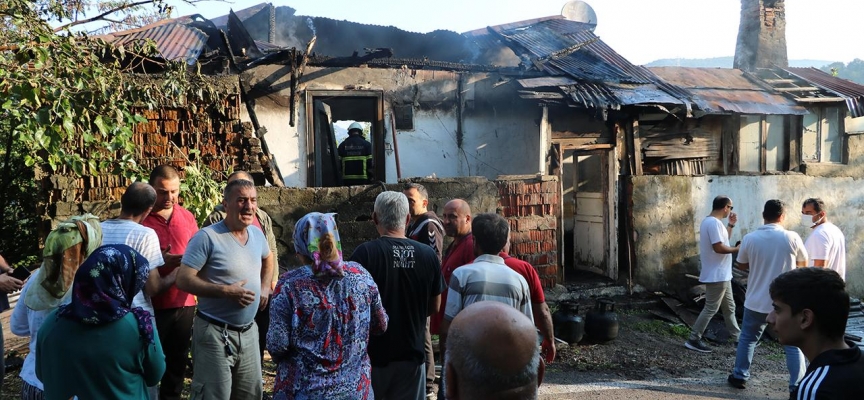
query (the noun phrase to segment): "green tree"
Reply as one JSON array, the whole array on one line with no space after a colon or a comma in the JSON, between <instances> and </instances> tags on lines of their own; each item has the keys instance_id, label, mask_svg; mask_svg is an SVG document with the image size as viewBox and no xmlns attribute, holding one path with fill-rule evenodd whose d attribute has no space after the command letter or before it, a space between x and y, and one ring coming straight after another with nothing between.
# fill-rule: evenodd
<instances>
[{"instance_id":1,"label":"green tree","mask_svg":"<svg viewBox=\"0 0 864 400\"><path fill-rule=\"evenodd\" d=\"M182 105L192 92L189 87L197 82L187 73L185 63L156 60L154 43L137 43L131 47L115 46L88 34L88 26L98 25L100 29L115 27L128 27L166 16L171 10L166 0L3 0L0 5L0 136L0 212L8 232L35 230L34 196L38 191L31 171L41 168L53 173L70 172L76 175L112 173L130 177L141 176L134 157L133 126L145 120L137 110ZM29 254L18 257L11 253L32 253L30 248L23 248L6 234L0 243L0 251L12 262ZM160 64L162 72L157 78L130 74L145 61ZM23 212L34 218L21 218Z\"/></svg>"},{"instance_id":2,"label":"green tree","mask_svg":"<svg viewBox=\"0 0 864 400\"><path fill-rule=\"evenodd\" d=\"M840 62L836 62L820 68L821 70L843 79L849 80L856 83L864 85L864 60L858 59L857 58L847 64Z\"/></svg>"}]
</instances>

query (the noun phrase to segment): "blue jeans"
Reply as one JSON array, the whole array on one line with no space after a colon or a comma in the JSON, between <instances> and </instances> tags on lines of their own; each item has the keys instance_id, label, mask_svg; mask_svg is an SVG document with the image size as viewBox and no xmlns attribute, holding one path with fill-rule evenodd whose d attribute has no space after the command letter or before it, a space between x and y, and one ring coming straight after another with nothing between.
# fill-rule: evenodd
<instances>
[{"instance_id":1,"label":"blue jeans","mask_svg":"<svg viewBox=\"0 0 864 400\"><path fill-rule=\"evenodd\" d=\"M753 311L745 307L743 320L736 355L735 365L732 374L735 378L748 380L750 376L750 368L752 361L756 344L761 337L767 324L767 314ZM784 346L784 350L786 354L786 363L790 374L789 385L790 392L794 390L798 383L802 379L806 369L804 356L799 348L791 346Z\"/></svg>"}]
</instances>

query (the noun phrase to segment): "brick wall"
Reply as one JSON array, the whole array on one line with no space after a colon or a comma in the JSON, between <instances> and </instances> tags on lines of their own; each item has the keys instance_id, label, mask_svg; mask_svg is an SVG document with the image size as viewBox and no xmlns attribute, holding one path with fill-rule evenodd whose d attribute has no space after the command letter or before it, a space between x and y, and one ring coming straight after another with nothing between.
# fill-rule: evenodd
<instances>
[{"instance_id":1,"label":"brick wall","mask_svg":"<svg viewBox=\"0 0 864 400\"><path fill-rule=\"evenodd\" d=\"M559 238L558 221L560 217L560 185L556 176L541 176L539 177L514 177L507 179L500 179L495 182L499 190L499 212L510 221L511 235L510 254L531 264L536 268L544 288L550 288L559 283L561 268L558 261L558 248Z\"/></svg>"},{"instance_id":2,"label":"brick wall","mask_svg":"<svg viewBox=\"0 0 864 400\"><path fill-rule=\"evenodd\" d=\"M258 160L261 149L259 139L255 137L251 123L240 123L241 101L236 77L230 78L214 78L214 83L226 89L224 97L207 104L197 104L184 108L167 108L139 111L148 121L135 125L133 138L135 159L145 174L157 165L168 164L175 166L183 177L185 168L190 160L194 161L198 156L211 169L218 172L226 171L231 167L256 173L262 170ZM40 174L37 179L41 181L43 202L36 211L42 216L43 222L40 227L44 237L51 228L69 216L87 212L103 215L113 216L120 212L118 207L102 207L103 202L118 201L131 181L108 171L104 174L77 176L67 167L61 167L57 171ZM89 150L82 145L77 150L86 158Z\"/></svg>"}]
</instances>

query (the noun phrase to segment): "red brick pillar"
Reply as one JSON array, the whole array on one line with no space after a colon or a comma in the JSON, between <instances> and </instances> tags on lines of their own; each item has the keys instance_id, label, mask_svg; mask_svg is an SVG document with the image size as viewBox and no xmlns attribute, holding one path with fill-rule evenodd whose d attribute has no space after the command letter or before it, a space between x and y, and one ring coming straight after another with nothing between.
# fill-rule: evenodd
<instances>
[{"instance_id":1,"label":"red brick pillar","mask_svg":"<svg viewBox=\"0 0 864 400\"><path fill-rule=\"evenodd\" d=\"M511 231L511 241L510 254L533 265L537 271L544 288L554 287L558 282L561 270L558 260L558 239L557 229L560 216L560 185L556 176L539 176L537 177L501 177L495 182L499 190L499 213L509 220Z\"/></svg>"}]
</instances>

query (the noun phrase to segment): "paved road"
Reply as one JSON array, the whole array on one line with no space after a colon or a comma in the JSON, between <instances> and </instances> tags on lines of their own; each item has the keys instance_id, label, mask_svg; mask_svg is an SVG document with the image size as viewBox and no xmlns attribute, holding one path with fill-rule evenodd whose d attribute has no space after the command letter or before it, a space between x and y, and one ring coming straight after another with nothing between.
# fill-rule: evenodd
<instances>
[{"instance_id":1,"label":"paved road","mask_svg":"<svg viewBox=\"0 0 864 400\"><path fill-rule=\"evenodd\" d=\"M715 370L702 370L694 372L694 377L667 379L639 380L618 380L613 376L597 376L590 374L551 372L545 379L540 391L540 400L579 399L598 399L611 400L652 399L673 400L698 399L788 399L787 375L767 374L753 378L745 390L731 388L726 383L727 371Z\"/></svg>"}]
</instances>

